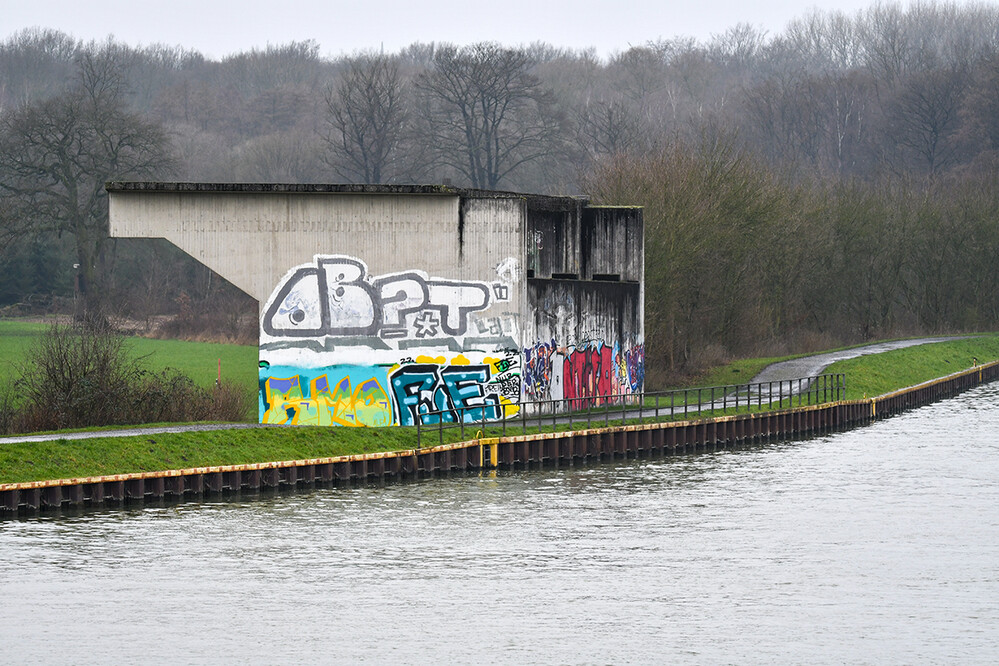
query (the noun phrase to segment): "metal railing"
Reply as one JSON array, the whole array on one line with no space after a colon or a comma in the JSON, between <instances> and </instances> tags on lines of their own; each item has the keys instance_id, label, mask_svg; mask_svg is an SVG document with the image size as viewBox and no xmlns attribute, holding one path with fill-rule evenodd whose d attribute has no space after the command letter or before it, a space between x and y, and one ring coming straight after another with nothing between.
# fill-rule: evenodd
<instances>
[{"instance_id":1,"label":"metal railing","mask_svg":"<svg viewBox=\"0 0 999 666\"><path fill-rule=\"evenodd\" d=\"M589 428L598 425L625 424L629 421L652 422L688 419L692 415L719 412L723 415L743 412L764 411L839 401L845 397L845 374L836 373L777 381L682 389L668 391L588 396L504 404L485 403L440 410L420 410L424 405L416 405L417 413L412 415L416 427L418 448L424 447L424 439L436 435L434 444L443 444L445 430L460 430L460 440L465 439L465 429L486 433L487 428L492 436L507 436L509 429L526 435L529 428L542 433L549 425L554 432L560 425L571 431L576 424ZM517 414L507 414L507 410L519 408Z\"/></svg>"}]
</instances>

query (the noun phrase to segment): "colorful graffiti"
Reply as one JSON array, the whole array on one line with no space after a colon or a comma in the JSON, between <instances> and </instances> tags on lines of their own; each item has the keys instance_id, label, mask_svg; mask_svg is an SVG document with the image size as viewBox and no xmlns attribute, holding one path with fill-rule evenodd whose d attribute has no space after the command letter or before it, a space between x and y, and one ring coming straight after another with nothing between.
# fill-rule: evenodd
<instances>
[{"instance_id":1,"label":"colorful graffiti","mask_svg":"<svg viewBox=\"0 0 999 666\"><path fill-rule=\"evenodd\" d=\"M269 424L363 426L414 425L418 417L423 424L447 422L492 420L517 413L520 393L519 354L512 350L504 356L484 356L479 363L473 363L461 354L449 361L443 356L409 358L391 368L351 366L336 366L306 371L287 366L270 366L261 363L260 422Z\"/></svg>"},{"instance_id":2,"label":"colorful graffiti","mask_svg":"<svg viewBox=\"0 0 999 666\"><path fill-rule=\"evenodd\" d=\"M518 362L517 353L513 353L504 358L485 357L482 363L472 363L463 356L458 356L446 365L443 358L418 357L414 363L411 359L392 372L390 377L396 422L400 425L414 425L418 419L423 424L464 421L471 422L499 419L505 414L512 415L519 410L520 377L517 372Z\"/></svg>"},{"instance_id":3,"label":"colorful graffiti","mask_svg":"<svg viewBox=\"0 0 999 666\"><path fill-rule=\"evenodd\" d=\"M284 278L265 307L261 327L263 333L276 338L314 338L328 336L377 336L385 340L442 338L463 335L468 331L470 314L487 309L491 303L510 300L509 284L453 280L428 277L426 273L414 270L375 277L368 275L366 264L358 258L336 255L316 255L314 263L296 267Z\"/></svg>"},{"instance_id":4,"label":"colorful graffiti","mask_svg":"<svg viewBox=\"0 0 999 666\"><path fill-rule=\"evenodd\" d=\"M262 423L307 425L382 426L421 423L492 420L518 412L521 392L519 314L492 307L510 301L514 283L520 278L517 259L505 259L496 266L495 282L433 278L418 269L373 277L362 260L342 255L316 255L314 262L294 267L282 279L263 308L261 322L259 415Z\"/></svg>"},{"instance_id":5,"label":"colorful graffiti","mask_svg":"<svg viewBox=\"0 0 999 666\"><path fill-rule=\"evenodd\" d=\"M268 375L261 378L260 422L269 424L366 426L373 427L392 425L391 401L383 387L384 377L373 376L371 368L355 367L317 369L312 375L299 372L292 368L280 367L267 368ZM294 374L280 376L289 372Z\"/></svg>"},{"instance_id":6,"label":"colorful graffiti","mask_svg":"<svg viewBox=\"0 0 999 666\"><path fill-rule=\"evenodd\" d=\"M498 393L486 393L485 388L490 376L488 367L484 365L441 367L431 364L415 364L402 367L391 375L391 384L394 398L397 421L400 425L414 425L418 418L423 424L460 421L473 422L500 418L503 413ZM437 415L430 412L442 412Z\"/></svg>"},{"instance_id":7,"label":"colorful graffiti","mask_svg":"<svg viewBox=\"0 0 999 666\"><path fill-rule=\"evenodd\" d=\"M616 343L612 346L599 342L573 347L558 346L554 339L524 349L524 392L526 400L572 400L574 408L604 403L602 396L617 396L641 391L644 383L644 345L639 344L622 352L620 345Z\"/></svg>"}]
</instances>

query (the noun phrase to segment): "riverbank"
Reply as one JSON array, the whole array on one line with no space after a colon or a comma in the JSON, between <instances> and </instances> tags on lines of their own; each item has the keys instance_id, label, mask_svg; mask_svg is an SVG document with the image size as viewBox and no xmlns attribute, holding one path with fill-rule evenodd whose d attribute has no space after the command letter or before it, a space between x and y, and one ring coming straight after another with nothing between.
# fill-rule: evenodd
<instances>
[{"instance_id":1,"label":"riverbank","mask_svg":"<svg viewBox=\"0 0 999 666\"><path fill-rule=\"evenodd\" d=\"M945 377L867 400L843 401L778 410L687 421L673 421L505 437L478 437L473 440L429 448L255 464L210 467L28 483L0 484L0 515L11 517L44 509L59 510L202 498L225 493L258 493L265 490L396 478L551 463L558 464L703 450L777 439L792 439L858 426L954 395L999 378L999 360Z\"/></svg>"},{"instance_id":2,"label":"riverbank","mask_svg":"<svg viewBox=\"0 0 999 666\"><path fill-rule=\"evenodd\" d=\"M17 441L0 444L0 484L23 483L73 478L87 478L133 474L157 473L170 470L242 466L281 461L312 460L414 450L416 446L416 428L361 429L310 427L244 427L240 429L185 432L144 432L126 437L112 437L90 432L85 440L54 439L47 441ZM846 366L848 397L875 395L947 375L956 367L969 367L976 356L980 362L999 359L999 336L987 336L910 347L872 356L864 356L832 366L831 371ZM584 429L583 423L562 425L554 430ZM487 428L483 436L494 436L500 433ZM452 442L458 438L458 431L452 431ZM538 431L533 427L524 434L531 435Z\"/></svg>"}]
</instances>

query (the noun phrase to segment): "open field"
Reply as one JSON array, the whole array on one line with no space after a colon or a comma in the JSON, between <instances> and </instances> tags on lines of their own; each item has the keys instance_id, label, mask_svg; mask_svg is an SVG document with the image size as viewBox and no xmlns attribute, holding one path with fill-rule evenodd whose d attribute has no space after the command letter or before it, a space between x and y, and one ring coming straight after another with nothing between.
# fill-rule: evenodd
<instances>
[{"instance_id":1,"label":"open field","mask_svg":"<svg viewBox=\"0 0 999 666\"><path fill-rule=\"evenodd\" d=\"M362 429L310 427L270 427L243 430L154 434L129 437L50 441L0 445L0 483L16 482L219 465L311 458L413 448L417 445L415 428ZM852 399L882 394L971 367L974 356L981 363L999 359L999 336L989 335L975 338L931 344L862 357L835 364L829 372L846 372L849 395ZM744 361L738 374L749 373L759 362ZM459 429L448 430L443 441L458 441ZM495 436L501 434L500 428L490 425L482 435ZM509 434L520 434L520 421L509 424ZM465 428L466 438L476 436L477 427L471 426ZM423 445L436 444L434 432ZM538 431L529 421L527 432ZM602 413L594 419L595 424L602 419Z\"/></svg>"},{"instance_id":2,"label":"open field","mask_svg":"<svg viewBox=\"0 0 999 666\"><path fill-rule=\"evenodd\" d=\"M125 342L135 356L143 357L145 366L150 371L157 372L166 368L174 368L180 371L202 386L212 386L217 378L219 361L221 359L223 379L234 382L245 389L249 400L255 401L258 386L257 347L250 345L241 345L163 340L129 337ZM0 376L8 379L15 376L17 365L23 362L26 353L36 339L47 330L49 325L14 321L0 321Z\"/></svg>"}]
</instances>

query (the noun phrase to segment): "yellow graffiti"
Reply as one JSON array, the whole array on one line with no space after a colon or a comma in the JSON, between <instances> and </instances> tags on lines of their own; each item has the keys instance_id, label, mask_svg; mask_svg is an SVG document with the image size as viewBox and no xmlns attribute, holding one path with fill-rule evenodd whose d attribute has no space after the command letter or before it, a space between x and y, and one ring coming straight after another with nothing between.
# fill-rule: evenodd
<instances>
[{"instance_id":1,"label":"yellow graffiti","mask_svg":"<svg viewBox=\"0 0 999 666\"><path fill-rule=\"evenodd\" d=\"M416 363L421 364L429 364L444 365L446 364L446 360L444 356L433 357L426 355L420 355L416 357Z\"/></svg>"},{"instance_id":2,"label":"yellow graffiti","mask_svg":"<svg viewBox=\"0 0 999 666\"><path fill-rule=\"evenodd\" d=\"M269 408L264 412L262 423L327 426L334 425L362 427L377 427L391 425L392 421L391 407L387 393L375 378L370 378L360 383L352 390L350 376L345 376L337 383L335 390L331 391L327 375L322 375L310 381L310 398L303 398L299 377L287 378L268 378L265 385Z\"/></svg>"},{"instance_id":3,"label":"yellow graffiti","mask_svg":"<svg viewBox=\"0 0 999 666\"><path fill-rule=\"evenodd\" d=\"M295 423L298 417L299 410L294 407L305 401L303 397L299 377L295 376L287 378L269 377L265 383L265 394L267 402L270 406L263 414L261 422L269 424L278 424ZM288 409L295 409L293 417L289 417Z\"/></svg>"},{"instance_id":4,"label":"yellow graffiti","mask_svg":"<svg viewBox=\"0 0 999 666\"><path fill-rule=\"evenodd\" d=\"M508 418L519 414L520 410L520 405L513 402L504 396L500 396L500 403L503 409L504 417Z\"/></svg>"}]
</instances>

